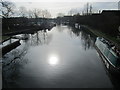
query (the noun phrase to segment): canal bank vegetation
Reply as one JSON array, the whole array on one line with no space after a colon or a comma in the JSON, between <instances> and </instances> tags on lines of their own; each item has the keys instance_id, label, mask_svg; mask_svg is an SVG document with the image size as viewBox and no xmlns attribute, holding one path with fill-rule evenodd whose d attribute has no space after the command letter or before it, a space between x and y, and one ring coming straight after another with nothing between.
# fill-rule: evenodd
<instances>
[{"instance_id":1,"label":"canal bank vegetation","mask_svg":"<svg viewBox=\"0 0 120 90\"><path fill-rule=\"evenodd\" d=\"M79 16L74 16L77 18L76 21L77 23L85 25L90 28L87 30L89 30L98 36L103 37L108 40L112 42L119 47L120 47L120 33L119 29L120 25L120 11L114 10L110 11L112 10L106 10L108 11L103 10L102 13L98 14L95 14L81 17ZM86 16L86 20L84 19Z\"/></svg>"},{"instance_id":2,"label":"canal bank vegetation","mask_svg":"<svg viewBox=\"0 0 120 90\"><path fill-rule=\"evenodd\" d=\"M111 35L104 33L99 30L97 30L93 28L86 25L83 26L86 28L95 35L99 37L101 37L105 38L105 39L110 41L114 43L120 48L120 38L114 37L111 36Z\"/></svg>"}]
</instances>

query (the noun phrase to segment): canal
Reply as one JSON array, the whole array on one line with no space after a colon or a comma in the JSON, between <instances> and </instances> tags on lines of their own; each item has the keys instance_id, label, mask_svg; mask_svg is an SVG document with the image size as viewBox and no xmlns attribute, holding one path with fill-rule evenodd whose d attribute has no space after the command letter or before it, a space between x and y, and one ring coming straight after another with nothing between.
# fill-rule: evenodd
<instances>
[{"instance_id":1,"label":"canal","mask_svg":"<svg viewBox=\"0 0 120 90\"><path fill-rule=\"evenodd\" d=\"M39 31L33 34L28 34L30 39L26 40L22 40L20 41L21 45L16 48L5 55L4 55L2 59L3 63L3 73L2 71L3 79L3 88L112 88L114 87L109 77L108 73L101 60L101 59L98 54L94 47L95 39L94 37L84 31L84 29L79 29L72 28L68 26L61 26L61 25L53 28L49 31L47 30Z\"/></svg>"}]
</instances>

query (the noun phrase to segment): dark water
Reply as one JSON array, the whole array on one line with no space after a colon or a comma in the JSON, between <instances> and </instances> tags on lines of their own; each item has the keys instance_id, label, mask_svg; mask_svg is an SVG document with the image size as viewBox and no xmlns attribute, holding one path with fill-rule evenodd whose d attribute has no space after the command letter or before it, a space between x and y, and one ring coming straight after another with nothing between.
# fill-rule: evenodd
<instances>
[{"instance_id":1,"label":"dark water","mask_svg":"<svg viewBox=\"0 0 120 90\"><path fill-rule=\"evenodd\" d=\"M10 87L25 88L112 88L113 86L108 75L104 66L97 52L94 48L94 44L95 40L92 36L87 33L83 31L74 29L67 26L56 26L50 31L39 31L34 34L29 34L29 40L21 40L21 45L15 49L8 53L3 57L3 87L6 88Z\"/></svg>"}]
</instances>

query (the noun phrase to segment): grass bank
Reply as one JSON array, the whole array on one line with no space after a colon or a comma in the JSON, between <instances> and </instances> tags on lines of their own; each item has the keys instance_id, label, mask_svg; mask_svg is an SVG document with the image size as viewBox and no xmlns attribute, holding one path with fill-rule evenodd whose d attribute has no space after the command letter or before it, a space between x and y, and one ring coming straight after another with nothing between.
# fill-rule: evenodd
<instances>
[{"instance_id":1,"label":"grass bank","mask_svg":"<svg viewBox=\"0 0 120 90\"><path fill-rule=\"evenodd\" d=\"M86 28L91 32L96 35L96 36L105 38L107 40L111 41L113 43L120 49L120 37L119 39L115 37L113 37L109 35L99 31L99 30L94 29L88 26L84 25L85 29Z\"/></svg>"}]
</instances>

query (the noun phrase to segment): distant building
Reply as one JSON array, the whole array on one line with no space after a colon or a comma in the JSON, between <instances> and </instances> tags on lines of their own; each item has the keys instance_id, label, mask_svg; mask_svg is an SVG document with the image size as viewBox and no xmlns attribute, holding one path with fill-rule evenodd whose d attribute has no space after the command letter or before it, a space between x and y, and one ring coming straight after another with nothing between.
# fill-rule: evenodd
<instances>
[{"instance_id":1,"label":"distant building","mask_svg":"<svg viewBox=\"0 0 120 90\"><path fill-rule=\"evenodd\" d=\"M118 3L118 10L120 10L120 0Z\"/></svg>"},{"instance_id":2,"label":"distant building","mask_svg":"<svg viewBox=\"0 0 120 90\"><path fill-rule=\"evenodd\" d=\"M102 15L105 15L110 17L113 16L120 16L120 10L103 10L102 13Z\"/></svg>"}]
</instances>

